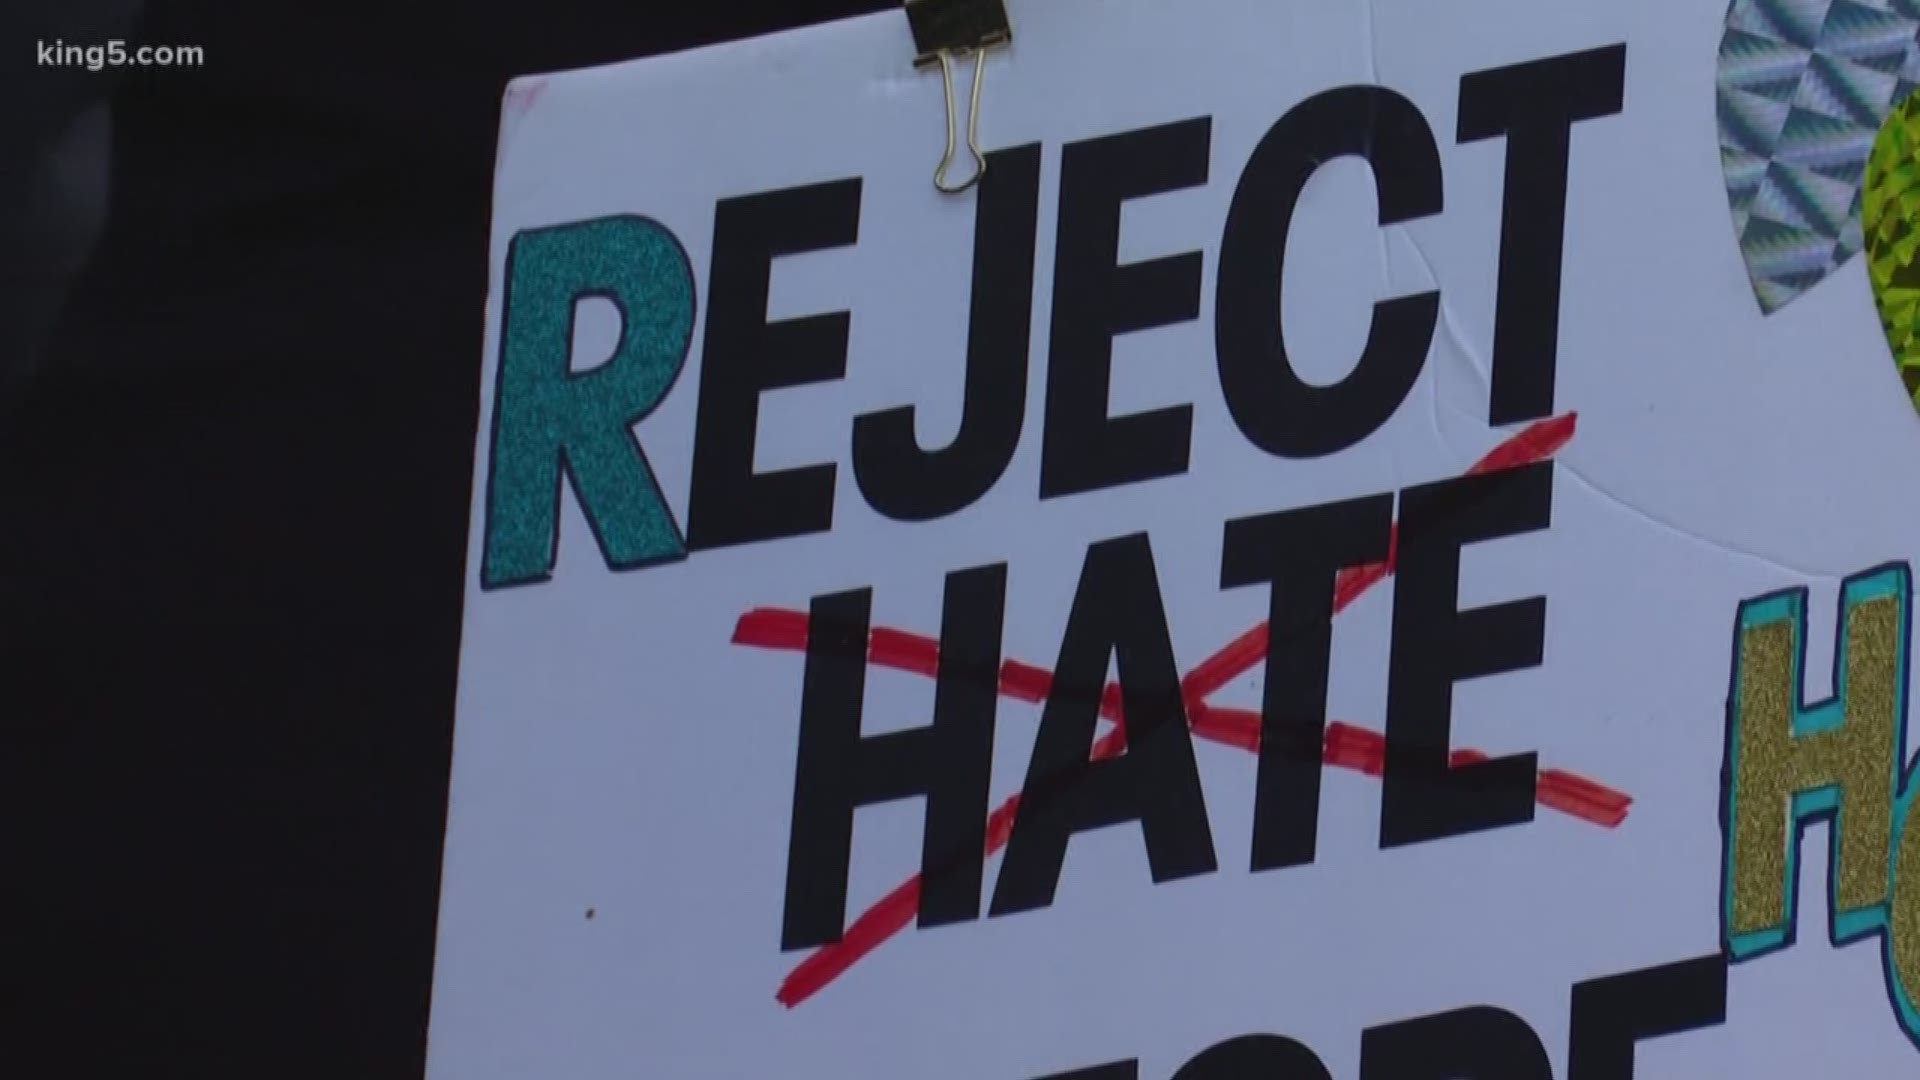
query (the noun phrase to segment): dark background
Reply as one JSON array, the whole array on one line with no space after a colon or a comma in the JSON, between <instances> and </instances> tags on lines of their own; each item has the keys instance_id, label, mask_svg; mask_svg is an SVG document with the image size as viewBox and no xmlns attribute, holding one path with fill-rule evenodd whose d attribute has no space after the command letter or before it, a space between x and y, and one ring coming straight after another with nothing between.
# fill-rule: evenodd
<instances>
[{"instance_id":1,"label":"dark background","mask_svg":"<svg viewBox=\"0 0 1920 1080\"><path fill-rule=\"evenodd\" d=\"M453 710L485 285L491 170L500 96L510 76L622 60L895 5L885 0L799 0L681 4L655 0L543 0L306 5L118 0L10 0L0 15L0 90L12 105L0 125L0 895L20 904L0 959L0 1076L418 1077L423 1066ZM100 45L117 36L129 44L201 46L203 66L90 71L32 65L38 40Z\"/></svg>"}]
</instances>

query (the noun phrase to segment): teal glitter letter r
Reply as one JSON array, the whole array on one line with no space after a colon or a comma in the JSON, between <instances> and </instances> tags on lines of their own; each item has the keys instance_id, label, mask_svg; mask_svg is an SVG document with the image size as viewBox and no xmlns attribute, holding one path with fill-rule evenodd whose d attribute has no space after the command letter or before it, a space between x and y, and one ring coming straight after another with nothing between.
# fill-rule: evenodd
<instances>
[{"instance_id":1,"label":"teal glitter letter r","mask_svg":"<svg viewBox=\"0 0 1920 1080\"><path fill-rule=\"evenodd\" d=\"M488 589L545 581L556 565L562 476L568 478L610 569L633 569L685 557L685 542L632 428L663 401L685 364L694 324L695 290L690 261L676 236L652 219L623 215L519 232L509 244L500 355L494 404L481 585ZM577 302L597 296L617 306L623 324L611 359L589 371L574 372L571 365L574 316Z\"/></svg>"}]
</instances>

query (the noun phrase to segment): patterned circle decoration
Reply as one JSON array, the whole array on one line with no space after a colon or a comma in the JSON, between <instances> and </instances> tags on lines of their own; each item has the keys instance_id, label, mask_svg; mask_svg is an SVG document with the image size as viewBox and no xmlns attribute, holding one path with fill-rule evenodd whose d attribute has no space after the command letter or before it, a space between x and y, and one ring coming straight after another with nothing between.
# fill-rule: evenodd
<instances>
[{"instance_id":1,"label":"patterned circle decoration","mask_svg":"<svg viewBox=\"0 0 1920 1080\"><path fill-rule=\"evenodd\" d=\"M1920 94L1910 95L1894 109L1875 139L1866 172L1863 213L1869 275L1882 325L1907 392L1920 410Z\"/></svg>"},{"instance_id":2,"label":"patterned circle decoration","mask_svg":"<svg viewBox=\"0 0 1920 1080\"><path fill-rule=\"evenodd\" d=\"M1792 302L1862 250L1863 173L1875 135L1897 103L1905 101L1920 84L1920 0L1731 0L1719 55L1716 91L1721 157L1736 231L1760 309L1768 315Z\"/></svg>"}]
</instances>

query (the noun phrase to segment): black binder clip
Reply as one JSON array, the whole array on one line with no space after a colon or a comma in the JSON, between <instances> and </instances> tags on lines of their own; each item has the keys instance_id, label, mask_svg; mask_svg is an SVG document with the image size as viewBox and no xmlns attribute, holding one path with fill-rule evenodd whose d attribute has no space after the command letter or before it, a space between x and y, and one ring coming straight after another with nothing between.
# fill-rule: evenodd
<instances>
[{"instance_id":1,"label":"black binder clip","mask_svg":"<svg viewBox=\"0 0 1920 1080\"><path fill-rule=\"evenodd\" d=\"M904 5L916 48L915 67L924 68L939 63L944 78L947 119L947 146L933 181L940 191L951 194L964 192L979 182L988 164L979 146L978 133L984 53L1011 43L1012 33L1004 0L905 0ZM975 163L972 176L956 185L946 179L955 158L958 128L953 71L953 61L970 55L975 59L967 131L967 145Z\"/></svg>"}]
</instances>

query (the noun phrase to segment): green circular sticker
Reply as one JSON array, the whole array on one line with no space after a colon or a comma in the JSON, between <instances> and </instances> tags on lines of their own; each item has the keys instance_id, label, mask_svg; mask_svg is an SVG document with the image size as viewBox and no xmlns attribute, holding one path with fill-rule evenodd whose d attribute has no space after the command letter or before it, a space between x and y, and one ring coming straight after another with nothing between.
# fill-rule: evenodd
<instances>
[{"instance_id":1,"label":"green circular sticker","mask_svg":"<svg viewBox=\"0 0 1920 1080\"><path fill-rule=\"evenodd\" d=\"M1920 252L1920 141L1920 96L1920 92L1899 103L1877 134L1867 166L1863 202L1863 218L1869 274L1880 318L1907 393L1920 410L1920 267L1915 266Z\"/></svg>"}]
</instances>

